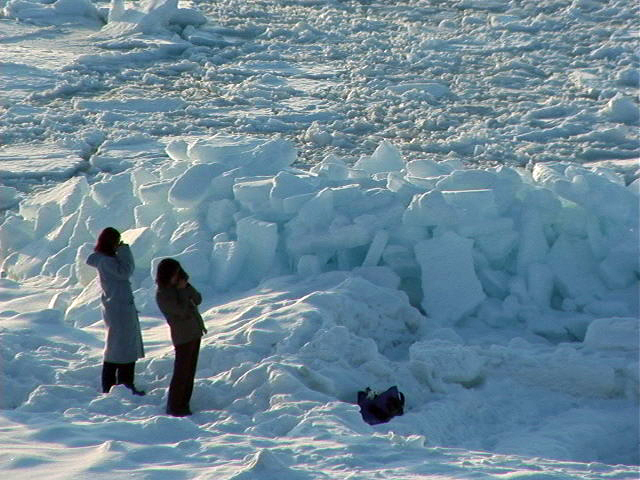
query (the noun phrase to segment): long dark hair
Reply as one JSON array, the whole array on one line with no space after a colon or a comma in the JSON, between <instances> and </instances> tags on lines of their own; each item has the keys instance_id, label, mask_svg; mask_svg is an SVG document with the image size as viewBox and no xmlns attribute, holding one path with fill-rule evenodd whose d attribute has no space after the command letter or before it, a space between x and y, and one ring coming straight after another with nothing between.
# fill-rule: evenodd
<instances>
[{"instance_id":1,"label":"long dark hair","mask_svg":"<svg viewBox=\"0 0 640 480\"><path fill-rule=\"evenodd\" d=\"M165 258L159 262L156 275L156 284L160 287L167 287L171 286L171 281L174 275L178 272L180 278L188 280L188 276L178 261L172 258Z\"/></svg>"},{"instance_id":2,"label":"long dark hair","mask_svg":"<svg viewBox=\"0 0 640 480\"><path fill-rule=\"evenodd\" d=\"M119 231L112 227L107 227L102 231L98 237L97 242L94 248L94 252L99 252L111 256L115 256L116 250L120 242L121 236Z\"/></svg>"}]
</instances>

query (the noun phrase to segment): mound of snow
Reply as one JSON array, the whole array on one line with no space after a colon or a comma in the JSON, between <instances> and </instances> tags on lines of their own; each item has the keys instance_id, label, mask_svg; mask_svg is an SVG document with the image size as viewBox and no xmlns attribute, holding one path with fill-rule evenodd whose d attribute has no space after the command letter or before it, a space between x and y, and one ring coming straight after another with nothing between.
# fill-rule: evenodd
<instances>
[{"instance_id":1,"label":"mound of snow","mask_svg":"<svg viewBox=\"0 0 640 480\"><path fill-rule=\"evenodd\" d=\"M178 8L178 0L146 0L140 4L139 9L127 9L123 0L112 0L109 11L107 24L100 30L99 36L116 38L127 37L137 34L150 35L172 35L172 27L184 28L188 26L199 26L206 23L206 17L196 10Z\"/></svg>"},{"instance_id":2,"label":"mound of snow","mask_svg":"<svg viewBox=\"0 0 640 480\"><path fill-rule=\"evenodd\" d=\"M92 26L105 24L105 19L101 13L90 0L57 0L53 2L35 2L28 0L9 0L5 5L2 11L3 16L26 22L34 23L38 25L59 25L73 23L78 23L87 24Z\"/></svg>"},{"instance_id":3,"label":"mound of snow","mask_svg":"<svg viewBox=\"0 0 640 480\"><path fill-rule=\"evenodd\" d=\"M584 342L586 347L590 349L603 350L624 350L637 351L639 347L640 335L639 326L637 318L602 318L594 321L589 325Z\"/></svg>"}]
</instances>

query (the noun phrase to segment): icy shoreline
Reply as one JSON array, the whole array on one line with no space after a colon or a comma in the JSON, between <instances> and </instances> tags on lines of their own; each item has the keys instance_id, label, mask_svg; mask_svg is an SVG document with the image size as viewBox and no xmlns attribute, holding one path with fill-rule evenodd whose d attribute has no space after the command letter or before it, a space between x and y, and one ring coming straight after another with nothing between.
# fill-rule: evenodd
<instances>
[{"instance_id":1,"label":"icy shoreline","mask_svg":"<svg viewBox=\"0 0 640 480\"><path fill-rule=\"evenodd\" d=\"M60 293L49 297L48 309L25 314L18 308L4 310L3 325L25 328L26 340L15 342L11 328L2 332L9 394L2 406L16 412L58 412L71 422L65 428L73 440L76 422L102 423L133 414L145 424L160 415L172 359L164 326L154 301L153 272L159 257L177 257L205 293L205 318L213 334L204 341L194 402L196 429L277 439L319 438L362 439L374 431L398 435L410 442L584 462L637 463L634 446L638 402L637 193L612 169L555 163L536 164L531 171L507 167L466 169L459 161L404 160L395 147L387 142L351 167L331 156L308 171L295 168L296 148L280 138L261 142L246 137L214 137L192 141L174 141L166 147L169 160L155 167L125 168L122 173L101 175L92 185L80 176L22 200L17 214L9 214L0 229L6 275L30 283L47 279ZM129 399L124 391L101 398L93 387L98 366L101 331L98 284L83 260L91 250L96 233L107 225L130 226L123 234L136 256L135 295L152 346L150 356L139 363L139 376L150 392L144 401ZM380 389L397 383L408 397L408 413L389 424L368 430L354 404L356 390L369 386ZM27 324L48 326L63 337L87 332L93 347L53 344L31 331ZM69 372L49 365L61 354L84 367ZM267 469L286 468L266 453ZM33 375L22 379L22 365L30 365ZM35 346L35 358L24 352L26 342ZM8 283L5 293L20 285Z\"/></svg>"}]
</instances>

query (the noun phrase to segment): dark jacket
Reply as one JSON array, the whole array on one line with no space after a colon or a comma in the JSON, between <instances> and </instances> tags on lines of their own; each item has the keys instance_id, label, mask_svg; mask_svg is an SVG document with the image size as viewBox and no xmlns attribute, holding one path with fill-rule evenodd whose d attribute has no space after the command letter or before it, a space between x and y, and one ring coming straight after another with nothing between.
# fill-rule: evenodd
<instances>
[{"instance_id":1,"label":"dark jacket","mask_svg":"<svg viewBox=\"0 0 640 480\"><path fill-rule=\"evenodd\" d=\"M97 269L102 290L103 317L107 330L104 357L105 361L115 363L131 363L144 356L144 351L139 320L129 279L133 274L135 267L133 258L130 249L126 244L117 248L115 256L111 256L98 252L92 253L87 259L86 263Z\"/></svg>"},{"instance_id":2,"label":"dark jacket","mask_svg":"<svg viewBox=\"0 0 640 480\"><path fill-rule=\"evenodd\" d=\"M388 422L393 417L399 415L403 415L404 411L405 398L403 393L399 392L395 385L384 392L379 394L375 394L368 388L364 391L359 391L357 395L357 402L361 409L361 413L364 421L372 425Z\"/></svg>"},{"instance_id":3,"label":"dark jacket","mask_svg":"<svg viewBox=\"0 0 640 480\"><path fill-rule=\"evenodd\" d=\"M188 283L185 288L181 289L171 286L157 289L156 296L156 300L159 308L165 317L170 327L171 337L173 345L181 345L202 337L206 330L201 316L197 307L201 303L202 298L199 292Z\"/></svg>"}]
</instances>

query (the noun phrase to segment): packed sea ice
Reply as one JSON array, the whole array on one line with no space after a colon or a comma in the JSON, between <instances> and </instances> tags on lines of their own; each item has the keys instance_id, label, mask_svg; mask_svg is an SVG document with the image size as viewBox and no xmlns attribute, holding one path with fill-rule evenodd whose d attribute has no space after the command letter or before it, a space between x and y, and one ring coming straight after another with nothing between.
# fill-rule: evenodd
<instances>
[{"instance_id":1,"label":"packed sea ice","mask_svg":"<svg viewBox=\"0 0 640 480\"><path fill-rule=\"evenodd\" d=\"M639 7L627 1L517 2L470 0L454 2L297 1L188 3L149 0L144 3L0 0L2 44L1 96L0 229L0 471L17 478L261 479L374 479L458 478L637 479L640 426L639 321L638 59L632 24ZM137 261L133 284L148 356L137 363L137 381L149 394L136 398L120 385L104 396L98 389L104 335L97 278L85 262L99 232L109 225L121 230ZM174 356L167 327L155 303L154 273L160 258L178 258L205 299L201 309L209 331L202 345L190 418L172 418L163 413ZM355 402L358 389L383 390L395 384L408 398L404 414L376 427L364 423ZM48 38L59 58L44 47Z\"/></svg>"}]
</instances>

